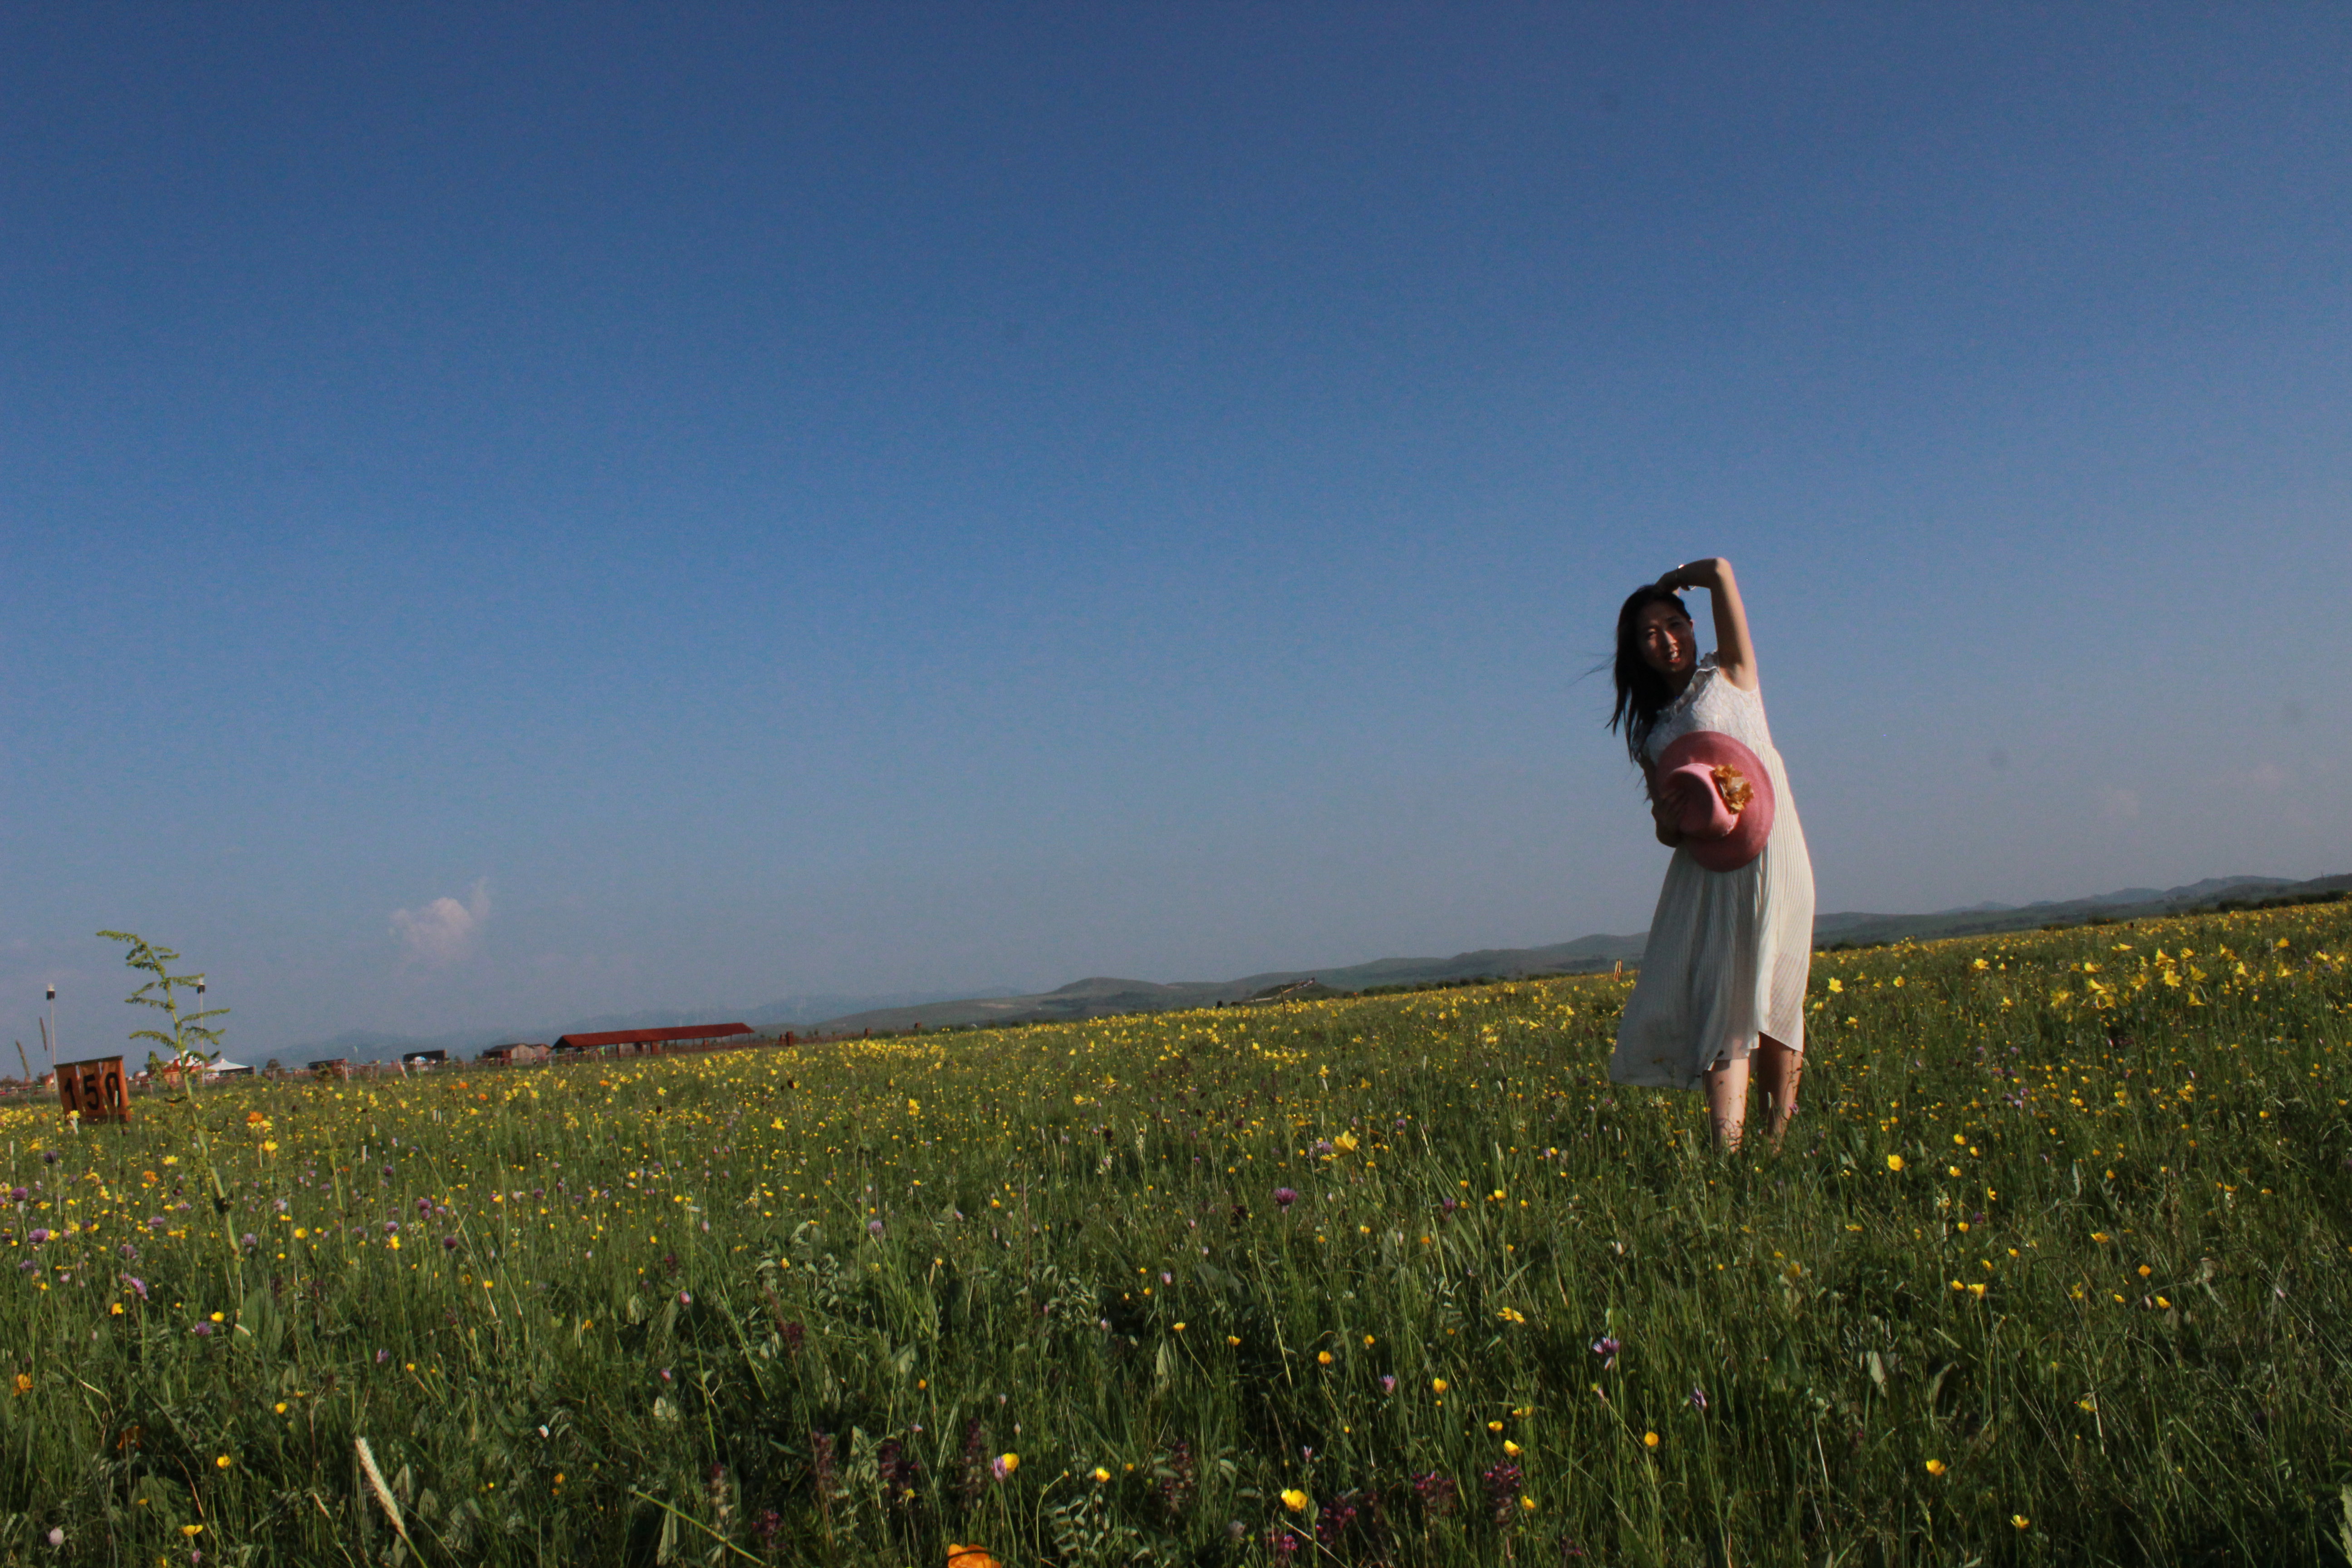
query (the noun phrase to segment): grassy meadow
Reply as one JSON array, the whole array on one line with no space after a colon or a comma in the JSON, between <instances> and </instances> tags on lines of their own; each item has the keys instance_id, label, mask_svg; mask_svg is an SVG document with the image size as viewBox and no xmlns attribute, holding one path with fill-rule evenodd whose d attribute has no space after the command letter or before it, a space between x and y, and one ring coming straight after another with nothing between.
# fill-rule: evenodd
<instances>
[{"instance_id":1,"label":"grassy meadow","mask_svg":"<svg viewBox=\"0 0 2352 1568\"><path fill-rule=\"evenodd\" d=\"M1604 1065L1628 981L1601 977L829 1046L341 1084L260 1083L139 1101L135 1126L68 1131L53 1107L0 1110L7 1188L0 1559L20 1563L813 1563L1002 1564L2336 1563L2352 1504L2351 904L1817 954L1804 1110L1783 1150L1712 1154L1697 1097L1612 1089Z\"/></svg>"}]
</instances>

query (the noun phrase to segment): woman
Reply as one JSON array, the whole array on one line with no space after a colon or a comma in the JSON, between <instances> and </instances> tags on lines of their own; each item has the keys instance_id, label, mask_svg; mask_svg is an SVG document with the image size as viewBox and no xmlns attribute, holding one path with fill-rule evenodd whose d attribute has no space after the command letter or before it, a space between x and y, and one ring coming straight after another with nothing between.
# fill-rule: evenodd
<instances>
[{"instance_id":1,"label":"woman","mask_svg":"<svg viewBox=\"0 0 2352 1568\"><path fill-rule=\"evenodd\" d=\"M1777 1147L1795 1110L1802 1067L1804 1009L1815 895L1808 854L1783 766L1767 727L1747 619L1730 563L1718 558L1686 563L1630 595L1620 611L1613 668L1616 700L1610 728L1622 731L1633 760L1644 772L1659 842L1675 847L1649 931L1637 983L1622 1020L1610 1073L1614 1082L1679 1089L1705 1084L1717 1143L1736 1150L1741 1142L1751 1078L1770 1104L1770 1135ZM1675 814L1659 797L1655 759L1675 739L1697 729L1722 731L1749 748L1768 769L1776 806L1762 853L1734 871L1709 871L1683 848ZM1678 590L1704 587L1711 596L1717 651L1702 659Z\"/></svg>"}]
</instances>

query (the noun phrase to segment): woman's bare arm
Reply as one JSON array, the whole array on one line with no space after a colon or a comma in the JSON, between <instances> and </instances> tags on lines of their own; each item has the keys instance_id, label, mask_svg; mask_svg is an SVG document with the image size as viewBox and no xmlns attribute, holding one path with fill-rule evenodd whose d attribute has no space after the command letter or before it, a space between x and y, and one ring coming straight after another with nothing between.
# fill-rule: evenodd
<instances>
[{"instance_id":1,"label":"woman's bare arm","mask_svg":"<svg viewBox=\"0 0 2352 1568\"><path fill-rule=\"evenodd\" d=\"M1667 847L1677 847L1683 842L1678 816L1657 797L1654 770L1647 763L1643 767L1657 841Z\"/></svg>"},{"instance_id":2,"label":"woman's bare arm","mask_svg":"<svg viewBox=\"0 0 2352 1568\"><path fill-rule=\"evenodd\" d=\"M1718 671L1729 683L1745 690L1755 690L1758 685L1755 655L1741 598L1730 562L1718 556L1685 563L1662 576L1658 586L1675 591L1688 587L1703 587L1710 593L1717 636L1716 659Z\"/></svg>"}]
</instances>

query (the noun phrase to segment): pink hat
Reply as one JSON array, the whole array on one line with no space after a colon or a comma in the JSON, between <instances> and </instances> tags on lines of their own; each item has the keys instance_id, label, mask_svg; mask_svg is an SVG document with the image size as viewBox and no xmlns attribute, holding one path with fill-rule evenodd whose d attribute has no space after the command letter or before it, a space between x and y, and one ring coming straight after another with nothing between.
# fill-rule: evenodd
<instances>
[{"instance_id":1,"label":"pink hat","mask_svg":"<svg viewBox=\"0 0 2352 1568\"><path fill-rule=\"evenodd\" d=\"M1655 765L1657 796L1677 813L1684 847L1704 868L1720 872L1735 870L1755 859L1769 839L1774 815L1774 799L1769 772L1759 758L1740 742L1720 731L1695 731L1679 737L1664 749Z\"/></svg>"}]
</instances>

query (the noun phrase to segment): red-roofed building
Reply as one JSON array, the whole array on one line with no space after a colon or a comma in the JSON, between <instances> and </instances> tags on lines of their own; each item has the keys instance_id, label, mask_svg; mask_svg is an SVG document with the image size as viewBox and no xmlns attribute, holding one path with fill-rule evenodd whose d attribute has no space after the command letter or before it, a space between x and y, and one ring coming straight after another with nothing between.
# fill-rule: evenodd
<instances>
[{"instance_id":1,"label":"red-roofed building","mask_svg":"<svg viewBox=\"0 0 2352 1568\"><path fill-rule=\"evenodd\" d=\"M667 1044L705 1041L752 1035L754 1031L743 1023L731 1023L662 1028L586 1033L561 1036L552 1045L558 1053L614 1051L617 1054L627 1054Z\"/></svg>"}]
</instances>

